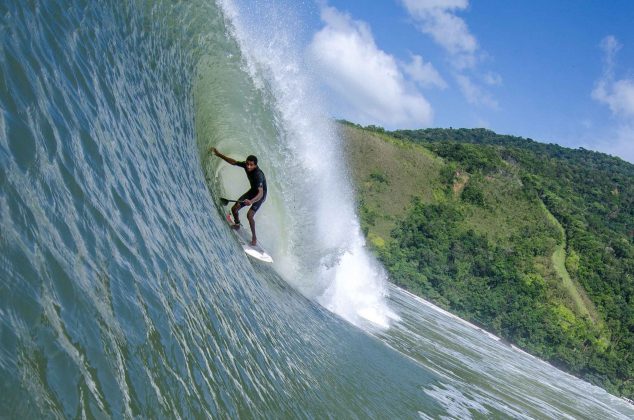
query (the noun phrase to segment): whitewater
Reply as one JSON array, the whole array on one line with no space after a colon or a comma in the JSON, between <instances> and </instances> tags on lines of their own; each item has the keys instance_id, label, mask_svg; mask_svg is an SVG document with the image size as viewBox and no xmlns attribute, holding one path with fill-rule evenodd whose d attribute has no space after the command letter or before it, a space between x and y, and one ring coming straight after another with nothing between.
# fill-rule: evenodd
<instances>
[{"instance_id":1,"label":"whitewater","mask_svg":"<svg viewBox=\"0 0 634 420\"><path fill-rule=\"evenodd\" d=\"M0 418L147 418L633 418L634 407L599 388L572 377L391 284L384 270L366 249L355 212L355 200L336 125L328 117L301 48L306 38L302 22L313 17L318 6L306 3L192 0L186 2L54 0L41 2L1 1L0 7ZM208 153L212 146L235 158L256 154L269 184L268 198L257 216L259 240L275 257L273 266L246 257L225 223L220 196L235 198L247 189L245 174Z\"/></svg>"}]
</instances>

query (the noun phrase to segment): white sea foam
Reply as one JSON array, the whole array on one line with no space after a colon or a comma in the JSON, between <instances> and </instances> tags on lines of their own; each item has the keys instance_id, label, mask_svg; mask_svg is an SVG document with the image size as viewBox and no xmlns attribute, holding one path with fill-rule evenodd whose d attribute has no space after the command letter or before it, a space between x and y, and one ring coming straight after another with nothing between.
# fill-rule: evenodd
<instances>
[{"instance_id":1,"label":"white sea foam","mask_svg":"<svg viewBox=\"0 0 634 420\"><path fill-rule=\"evenodd\" d=\"M231 0L220 0L232 34L238 40L244 59L244 67L276 115L277 138L258 141L269 141L273 144L253 146L262 150L272 176L267 175L269 186L268 213L261 212L260 220L268 217L283 225L286 230L263 223L257 236L270 244L275 243L276 268L285 279L309 297L315 299L325 307L358 326L367 320L378 326L387 328L391 320L398 317L386 305L386 274L366 249L356 213L352 189L345 165L340 138L332 121L327 118L319 99L319 92L305 67L296 36L289 28L289 22L295 21L291 11L277 9L268 4L261 11L256 4L244 10ZM275 240L284 235L284 243Z\"/></svg>"}]
</instances>

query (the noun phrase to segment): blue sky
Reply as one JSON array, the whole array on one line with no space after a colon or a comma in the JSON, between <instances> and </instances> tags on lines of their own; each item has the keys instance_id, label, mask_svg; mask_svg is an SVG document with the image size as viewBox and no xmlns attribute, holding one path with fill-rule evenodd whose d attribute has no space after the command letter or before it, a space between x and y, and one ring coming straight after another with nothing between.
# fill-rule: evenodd
<instances>
[{"instance_id":1,"label":"blue sky","mask_svg":"<svg viewBox=\"0 0 634 420\"><path fill-rule=\"evenodd\" d=\"M436 127L485 127L502 134L511 134L574 148L583 147L612 154L634 163L634 0L599 1L595 0L510 1L496 0L382 0L369 1L331 0L317 3L318 11L307 22L306 54L325 88L328 111L337 118L344 118L364 125L375 124L390 129Z\"/></svg>"}]
</instances>

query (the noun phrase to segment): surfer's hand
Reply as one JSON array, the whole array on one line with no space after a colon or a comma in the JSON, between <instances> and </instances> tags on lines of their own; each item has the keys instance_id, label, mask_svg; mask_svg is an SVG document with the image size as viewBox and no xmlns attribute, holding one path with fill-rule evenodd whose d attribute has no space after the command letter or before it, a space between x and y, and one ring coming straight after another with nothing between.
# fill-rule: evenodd
<instances>
[{"instance_id":1,"label":"surfer's hand","mask_svg":"<svg viewBox=\"0 0 634 420\"><path fill-rule=\"evenodd\" d=\"M218 152L216 148L214 147L213 146L210 150L210 153L211 151L214 155L218 156Z\"/></svg>"},{"instance_id":2,"label":"surfer's hand","mask_svg":"<svg viewBox=\"0 0 634 420\"><path fill-rule=\"evenodd\" d=\"M252 201L248 199L247 199L243 201L243 204L246 206L250 206L252 203Z\"/></svg>"}]
</instances>

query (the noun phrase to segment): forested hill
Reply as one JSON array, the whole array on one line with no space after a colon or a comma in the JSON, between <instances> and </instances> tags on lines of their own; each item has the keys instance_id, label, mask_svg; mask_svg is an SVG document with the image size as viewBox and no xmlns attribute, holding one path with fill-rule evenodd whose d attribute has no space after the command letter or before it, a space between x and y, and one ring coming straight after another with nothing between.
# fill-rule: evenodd
<instances>
[{"instance_id":1,"label":"forested hill","mask_svg":"<svg viewBox=\"0 0 634 420\"><path fill-rule=\"evenodd\" d=\"M563 369L603 387L616 394L634 398L634 166L620 159L583 149L575 150L512 136L500 135L486 129L438 129L386 131L374 126L364 128L343 121L340 126L346 140L346 150L356 187L363 230L394 282L473 322Z\"/></svg>"}]
</instances>

